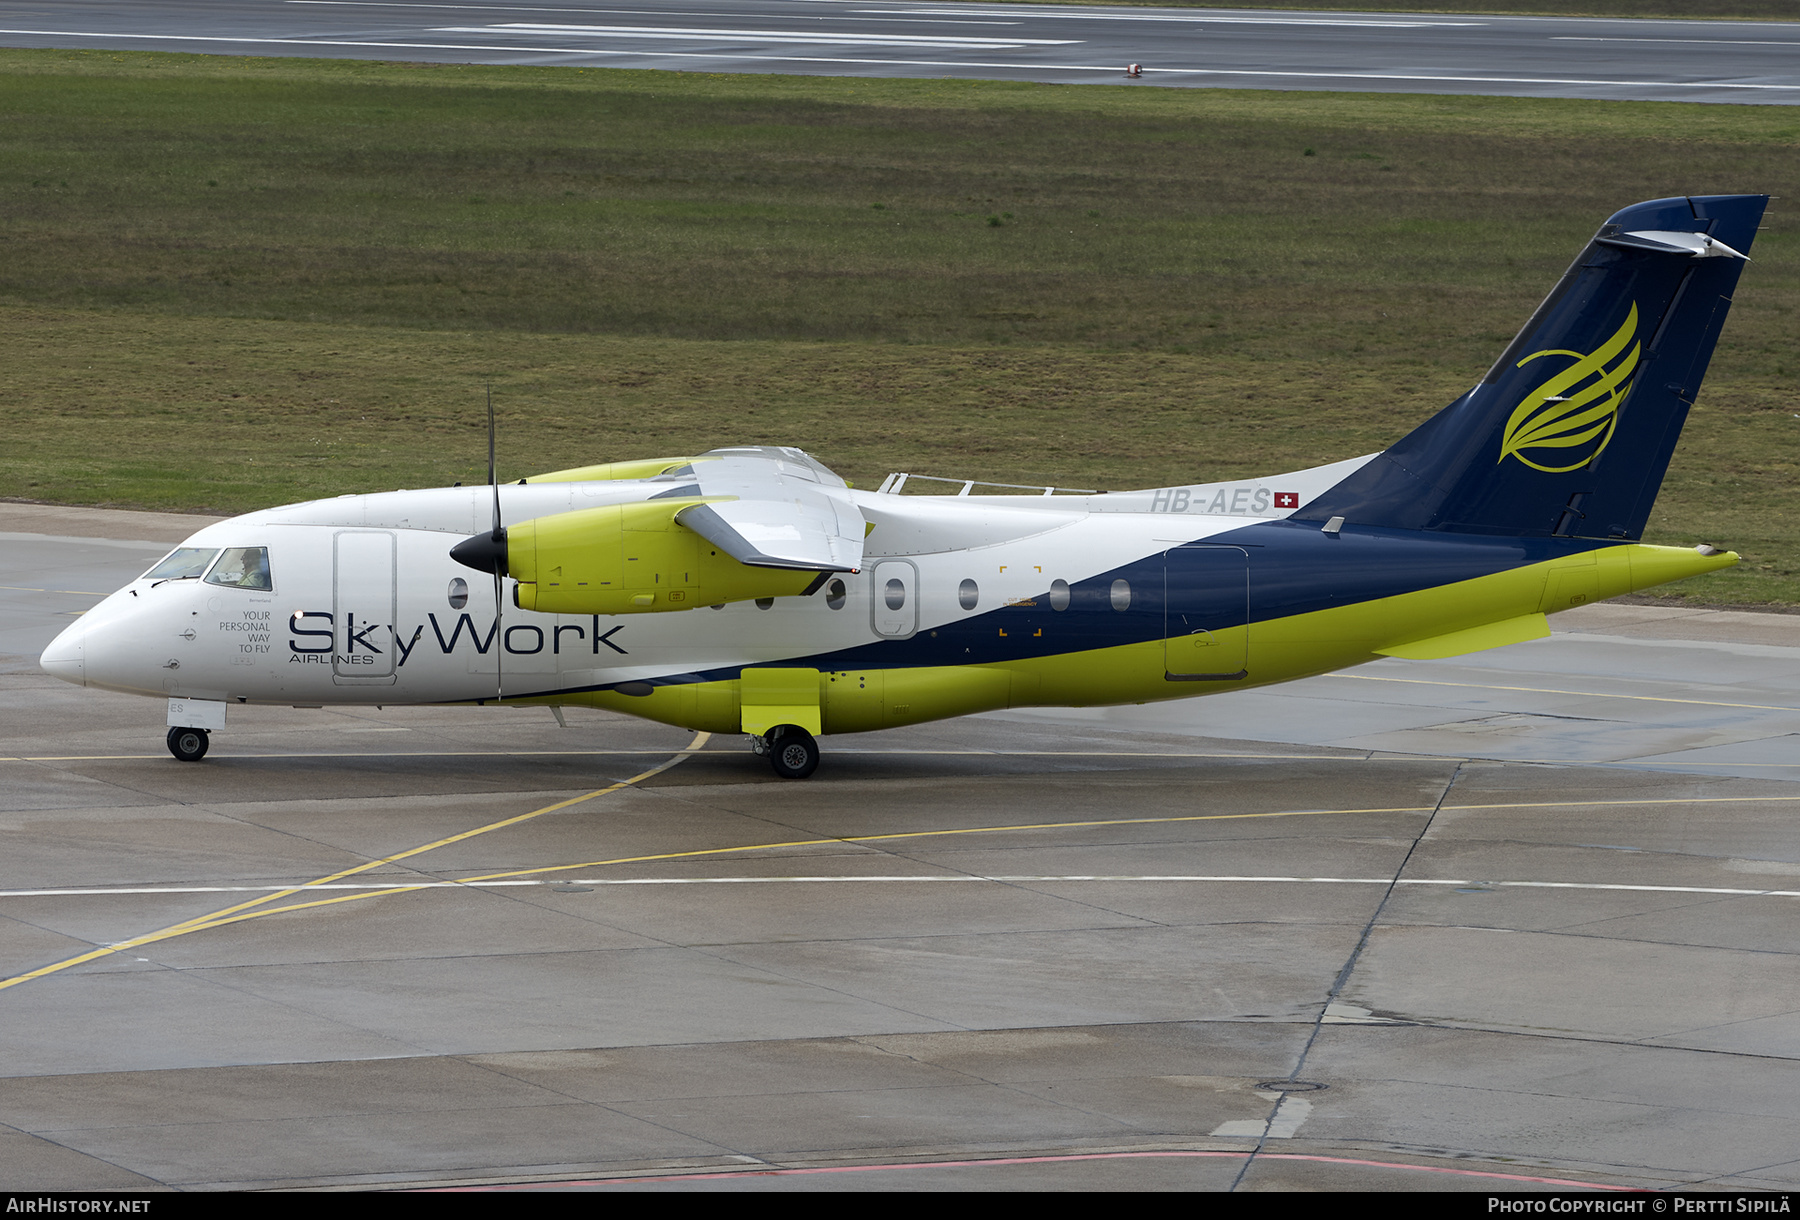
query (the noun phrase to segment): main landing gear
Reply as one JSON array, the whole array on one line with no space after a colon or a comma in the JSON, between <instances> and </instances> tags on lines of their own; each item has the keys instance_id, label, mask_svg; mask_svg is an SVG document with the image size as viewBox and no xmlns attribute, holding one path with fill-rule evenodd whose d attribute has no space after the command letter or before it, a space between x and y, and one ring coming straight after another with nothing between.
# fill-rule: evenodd
<instances>
[{"instance_id":1,"label":"main landing gear","mask_svg":"<svg viewBox=\"0 0 1800 1220\"><path fill-rule=\"evenodd\" d=\"M805 779L814 773L820 760L820 753L816 740L807 730L794 725L779 725L766 734L752 739L753 752L768 758L776 775L785 779Z\"/></svg>"},{"instance_id":2,"label":"main landing gear","mask_svg":"<svg viewBox=\"0 0 1800 1220\"><path fill-rule=\"evenodd\" d=\"M206 729L196 728L170 728L166 738L167 746L171 754L178 760L186 762L196 762L203 758L207 752L210 742L210 734Z\"/></svg>"}]
</instances>

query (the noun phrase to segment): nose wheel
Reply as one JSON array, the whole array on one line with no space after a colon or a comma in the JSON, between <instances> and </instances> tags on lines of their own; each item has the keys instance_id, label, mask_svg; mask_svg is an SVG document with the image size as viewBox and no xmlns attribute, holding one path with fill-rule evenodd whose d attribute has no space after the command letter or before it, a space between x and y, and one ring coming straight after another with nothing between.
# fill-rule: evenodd
<instances>
[{"instance_id":1,"label":"nose wheel","mask_svg":"<svg viewBox=\"0 0 1800 1220\"><path fill-rule=\"evenodd\" d=\"M820 759L820 753L816 740L808 731L792 724L776 727L753 742L754 751L767 757L776 775L785 779L805 779L815 772Z\"/></svg>"},{"instance_id":2,"label":"nose wheel","mask_svg":"<svg viewBox=\"0 0 1800 1220\"><path fill-rule=\"evenodd\" d=\"M166 740L169 751L177 760L188 762L196 762L203 758L207 752L210 742L210 736L208 730L197 728L171 728L168 732Z\"/></svg>"}]
</instances>

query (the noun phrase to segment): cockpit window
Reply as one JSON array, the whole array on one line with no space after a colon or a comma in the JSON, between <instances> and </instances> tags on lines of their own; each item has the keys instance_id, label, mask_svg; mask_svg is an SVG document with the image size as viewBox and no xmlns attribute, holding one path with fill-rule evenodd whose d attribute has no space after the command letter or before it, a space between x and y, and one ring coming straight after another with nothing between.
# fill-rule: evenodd
<instances>
[{"instance_id":1,"label":"cockpit window","mask_svg":"<svg viewBox=\"0 0 1800 1220\"><path fill-rule=\"evenodd\" d=\"M157 580L191 579L200 577L220 551L216 548L199 548L183 547L174 551L145 575L144 579Z\"/></svg>"},{"instance_id":2,"label":"cockpit window","mask_svg":"<svg viewBox=\"0 0 1800 1220\"><path fill-rule=\"evenodd\" d=\"M226 549L204 581L209 584L245 589L268 591L272 587L267 547L236 547Z\"/></svg>"}]
</instances>

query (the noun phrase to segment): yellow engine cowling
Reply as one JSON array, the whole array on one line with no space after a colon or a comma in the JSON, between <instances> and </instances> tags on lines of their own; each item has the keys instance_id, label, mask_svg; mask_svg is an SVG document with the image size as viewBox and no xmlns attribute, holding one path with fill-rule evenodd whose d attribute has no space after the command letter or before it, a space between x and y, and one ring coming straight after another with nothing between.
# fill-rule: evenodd
<instances>
[{"instance_id":1,"label":"yellow engine cowling","mask_svg":"<svg viewBox=\"0 0 1800 1220\"><path fill-rule=\"evenodd\" d=\"M743 564L675 521L674 514L693 505L718 501L716 497L648 501L601 507L537 518L506 528L508 573L518 582L517 599L519 607L540 612L612 615L672 611L737 601L804 594L821 576L819 572L755 567Z\"/></svg>"},{"instance_id":2,"label":"yellow engine cowling","mask_svg":"<svg viewBox=\"0 0 1800 1220\"><path fill-rule=\"evenodd\" d=\"M703 460L716 460L693 457L675 457L614 462L566 469L530 476L526 481L531 484L566 482L608 481L649 479Z\"/></svg>"}]
</instances>

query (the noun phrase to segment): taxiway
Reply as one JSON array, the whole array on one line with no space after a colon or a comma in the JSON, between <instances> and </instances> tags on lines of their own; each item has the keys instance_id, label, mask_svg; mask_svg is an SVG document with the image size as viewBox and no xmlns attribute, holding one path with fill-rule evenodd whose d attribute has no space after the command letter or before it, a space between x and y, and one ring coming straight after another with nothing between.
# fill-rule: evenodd
<instances>
[{"instance_id":1,"label":"taxiway","mask_svg":"<svg viewBox=\"0 0 1800 1220\"><path fill-rule=\"evenodd\" d=\"M160 704L67 686L35 671L35 652L52 632L194 528L192 519L0 505L0 834L0 1186L13 1189L369 1188L436 1185L486 1189L1531 1189L1551 1183L1792 1189L1800 1179L1800 762L1800 617L1604 605L1558 617L1553 639L1448 662L1388 662L1285 687L1155 707L984 716L862 738L831 738L815 780L780 783L738 743L574 709L564 730L542 709L236 710L205 763L178 764L163 752Z\"/></svg>"}]
</instances>

